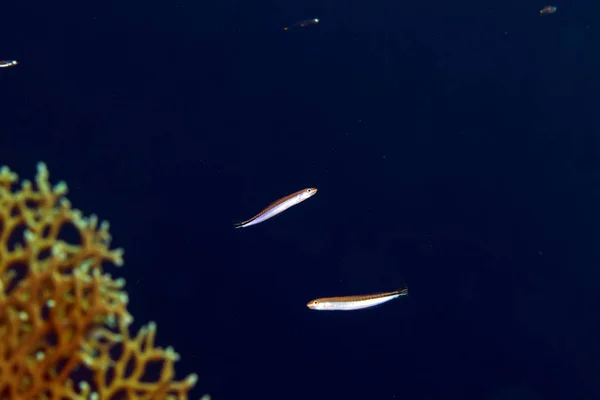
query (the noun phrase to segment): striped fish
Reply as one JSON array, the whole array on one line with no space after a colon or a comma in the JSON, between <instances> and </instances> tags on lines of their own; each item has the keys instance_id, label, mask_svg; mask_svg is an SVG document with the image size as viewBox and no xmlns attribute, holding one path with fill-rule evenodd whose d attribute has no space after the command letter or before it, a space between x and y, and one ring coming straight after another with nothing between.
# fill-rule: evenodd
<instances>
[{"instance_id":1,"label":"striped fish","mask_svg":"<svg viewBox=\"0 0 600 400\"><path fill-rule=\"evenodd\" d=\"M242 228L251 226L267 220L277 215L291 207L311 197L317 193L317 188L307 188L291 194L278 200L271 204L255 216L245 221L234 224L235 228Z\"/></svg>"},{"instance_id":2,"label":"striped fish","mask_svg":"<svg viewBox=\"0 0 600 400\"><path fill-rule=\"evenodd\" d=\"M18 64L19 63L15 60L0 60L0 68L5 68L13 66Z\"/></svg>"},{"instance_id":3,"label":"striped fish","mask_svg":"<svg viewBox=\"0 0 600 400\"><path fill-rule=\"evenodd\" d=\"M409 290L405 287L404 289L388 292L366 295L345 296L324 298L318 298L307 303L307 307L314 310L322 310L326 311L333 310L342 310L342 311L363 309L375 306L387 302L400 296L407 295Z\"/></svg>"}]
</instances>

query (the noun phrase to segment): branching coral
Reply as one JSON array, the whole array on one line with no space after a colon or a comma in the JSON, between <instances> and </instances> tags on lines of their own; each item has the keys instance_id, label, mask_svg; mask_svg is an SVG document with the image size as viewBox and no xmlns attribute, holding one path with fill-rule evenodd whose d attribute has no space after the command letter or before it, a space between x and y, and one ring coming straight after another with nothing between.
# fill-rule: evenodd
<instances>
[{"instance_id":1,"label":"branching coral","mask_svg":"<svg viewBox=\"0 0 600 400\"><path fill-rule=\"evenodd\" d=\"M19 177L4 166L0 171L0 399L71 400L98 399L185 399L198 378L194 374L181 381L174 381L174 363L179 358L172 348L161 349L154 346L155 324L151 323L141 329L135 337L130 337L129 326L133 319L127 308L128 301L123 279L114 279L103 270L106 264L123 265L122 250L111 250L108 222L99 223L95 215L85 219L80 211L73 209L65 196L68 188L64 182L50 187L46 165L39 164L35 185L25 180L19 189L14 190Z\"/></svg>"}]
</instances>

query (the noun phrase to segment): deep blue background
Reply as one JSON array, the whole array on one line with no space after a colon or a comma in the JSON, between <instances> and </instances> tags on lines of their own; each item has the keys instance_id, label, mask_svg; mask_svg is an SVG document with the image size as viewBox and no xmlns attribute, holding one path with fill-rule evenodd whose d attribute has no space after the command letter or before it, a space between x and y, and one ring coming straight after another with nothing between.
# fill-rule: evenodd
<instances>
[{"instance_id":1,"label":"deep blue background","mask_svg":"<svg viewBox=\"0 0 600 400\"><path fill-rule=\"evenodd\" d=\"M600 257L598 253L600 213L600 83L600 3L590 0L557 3L558 13L541 18L537 11L546 4L530 0L437 2L380 0L220 1L27 2L20 0L0 4L0 58L20 60L18 67L0 70L0 160L25 178L33 178L37 160L47 162L53 181L67 180L74 206L111 222L115 246L125 248L126 268L110 272L126 276L136 328L150 320L158 321L158 344L171 345L182 355L177 374L199 373L200 379L192 398L211 392L214 399L400 399L413 400L462 399L600 399ZM348 313L322 313L306 309L305 302L317 297L393 290L408 283L411 295L374 309ZM247 219L273 200L310 185L320 189L315 197L268 222L245 230L234 230L231 222ZM319 16L320 25L283 32L284 25Z\"/></svg>"}]
</instances>

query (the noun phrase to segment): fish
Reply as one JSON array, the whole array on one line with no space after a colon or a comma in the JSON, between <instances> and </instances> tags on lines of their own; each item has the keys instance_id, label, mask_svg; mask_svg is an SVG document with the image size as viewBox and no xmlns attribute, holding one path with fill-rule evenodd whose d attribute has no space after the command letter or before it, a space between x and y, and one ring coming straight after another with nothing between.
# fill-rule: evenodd
<instances>
[{"instance_id":1,"label":"fish","mask_svg":"<svg viewBox=\"0 0 600 400\"><path fill-rule=\"evenodd\" d=\"M293 28L300 27L306 27L310 25L317 24L320 22L318 18L314 18L312 19L304 20L291 25L290 26L284 27L284 31L287 31Z\"/></svg>"},{"instance_id":2,"label":"fish","mask_svg":"<svg viewBox=\"0 0 600 400\"><path fill-rule=\"evenodd\" d=\"M245 221L233 224L235 228L243 228L258 224L267 220L277 215L291 207L315 195L317 192L317 188L305 188L282 198L274 202L253 217Z\"/></svg>"},{"instance_id":3,"label":"fish","mask_svg":"<svg viewBox=\"0 0 600 400\"><path fill-rule=\"evenodd\" d=\"M544 15L551 14L555 13L557 11L557 7L555 6L549 5L540 10L540 15Z\"/></svg>"},{"instance_id":4,"label":"fish","mask_svg":"<svg viewBox=\"0 0 600 400\"><path fill-rule=\"evenodd\" d=\"M346 311L362 309L372 307L389 301L401 296L408 295L408 289L406 286L405 288L390 292L386 292L366 295L342 296L336 297L320 298L310 301L306 304L309 309L327 311Z\"/></svg>"},{"instance_id":5,"label":"fish","mask_svg":"<svg viewBox=\"0 0 600 400\"><path fill-rule=\"evenodd\" d=\"M0 60L0 68L4 68L11 67L18 64L19 63L15 60Z\"/></svg>"}]
</instances>

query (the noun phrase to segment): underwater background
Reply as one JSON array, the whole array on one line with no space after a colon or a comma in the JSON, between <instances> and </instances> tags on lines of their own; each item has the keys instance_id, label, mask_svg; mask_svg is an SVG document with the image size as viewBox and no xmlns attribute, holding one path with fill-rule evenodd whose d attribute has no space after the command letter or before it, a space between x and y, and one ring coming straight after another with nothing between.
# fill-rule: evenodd
<instances>
[{"instance_id":1,"label":"underwater background","mask_svg":"<svg viewBox=\"0 0 600 400\"><path fill-rule=\"evenodd\" d=\"M70 200L82 211L110 221L114 246L125 248L125 267L109 271L126 279L135 329L151 320L158 324L157 344L173 346L182 357L175 367L179 377L195 372L199 378L191 399L209 393L212 399L523 400L600 399L600 212L600 78L600 3L589 0L556 3L557 13L540 16L539 10L548 4L528 0L488 1L245 1L138 0L134 1L7 1L0 3L0 59L18 59L18 65L0 70L0 165L8 165L22 177L33 178L38 160L47 163L52 182L67 181ZM313 298L391 291L408 285L410 294L375 308L350 312L310 311L305 304ZM250 218L271 202L305 187L317 187L319 194L274 218L247 229L234 229L232 223ZM283 31L284 26L317 17L320 23Z\"/></svg>"}]
</instances>

